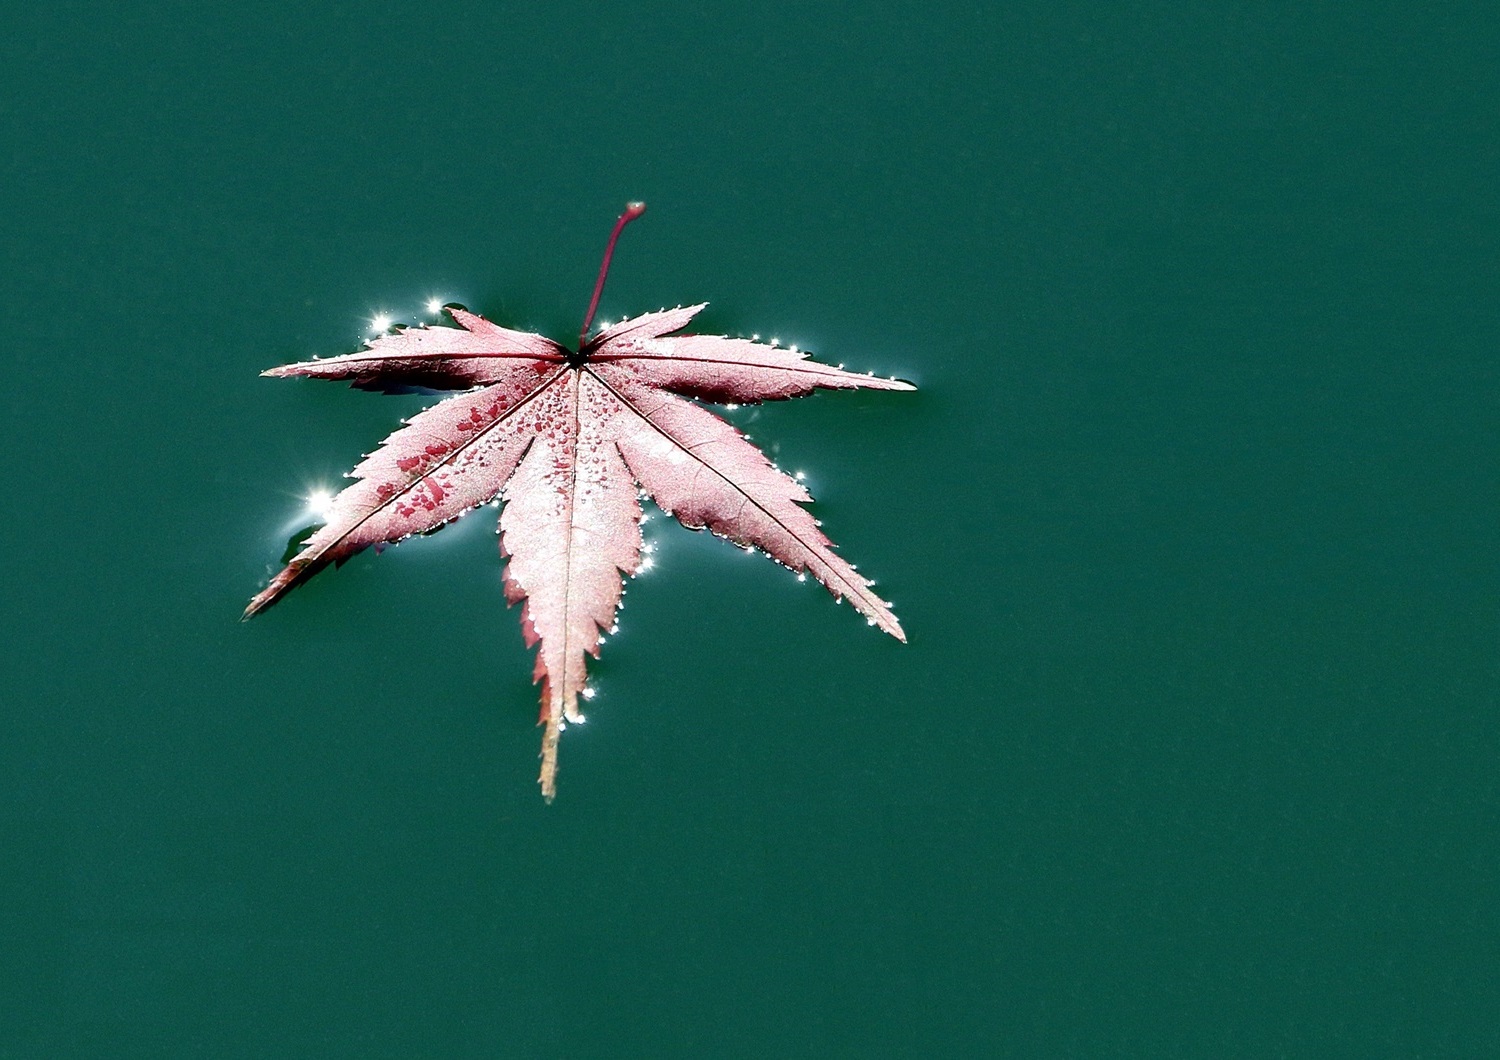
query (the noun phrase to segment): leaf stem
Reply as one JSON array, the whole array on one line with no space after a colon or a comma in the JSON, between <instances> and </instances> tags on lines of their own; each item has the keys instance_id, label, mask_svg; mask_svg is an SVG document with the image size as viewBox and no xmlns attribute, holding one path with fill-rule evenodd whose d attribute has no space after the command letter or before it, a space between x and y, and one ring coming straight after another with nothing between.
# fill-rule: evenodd
<instances>
[{"instance_id":1,"label":"leaf stem","mask_svg":"<svg viewBox=\"0 0 1500 1060\"><path fill-rule=\"evenodd\" d=\"M580 333L578 348L581 354L602 293L616 243L625 225L645 213L646 206L645 202L632 202L627 204L624 211L617 220L607 244L594 290Z\"/></svg>"}]
</instances>

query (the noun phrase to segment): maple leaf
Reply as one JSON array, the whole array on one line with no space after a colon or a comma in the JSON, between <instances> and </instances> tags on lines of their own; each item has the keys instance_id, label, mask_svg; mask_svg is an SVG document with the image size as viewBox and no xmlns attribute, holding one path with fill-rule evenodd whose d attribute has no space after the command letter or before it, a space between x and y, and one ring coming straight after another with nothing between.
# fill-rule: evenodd
<instances>
[{"instance_id":1,"label":"maple leaf","mask_svg":"<svg viewBox=\"0 0 1500 1060\"><path fill-rule=\"evenodd\" d=\"M641 569L641 492L681 523L762 551L793 570L811 575L885 632L905 641L899 622L864 577L838 555L804 505L812 499L797 480L780 471L734 427L692 400L740 404L801 396L817 388L915 389L908 383L857 374L811 361L797 349L720 336L679 334L704 305L643 314L588 335L621 230L645 209L633 202L618 219L609 239L576 351L541 335L508 330L454 305L445 308L458 327L402 328L373 338L357 353L276 367L262 374L346 380L359 387L461 390L410 419L348 474L355 481L332 499L326 521L245 609L248 619L329 564L338 564L363 549L430 531L493 499L503 500L500 523L506 597L520 604L525 643L537 649L534 677L541 690L541 790L549 802L555 793L559 733L582 719L577 700L586 692L585 654L598 657L601 633L613 629L623 578Z\"/></svg>"}]
</instances>

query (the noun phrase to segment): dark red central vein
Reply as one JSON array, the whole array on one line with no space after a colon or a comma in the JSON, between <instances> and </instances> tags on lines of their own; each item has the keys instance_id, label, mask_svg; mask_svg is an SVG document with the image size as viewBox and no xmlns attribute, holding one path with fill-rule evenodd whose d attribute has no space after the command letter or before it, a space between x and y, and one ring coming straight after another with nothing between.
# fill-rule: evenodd
<instances>
[{"instance_id":1,"label":"dark red central vein","mask_svg":"<svg viewBox=\"0 0 1500 1060\"><path fill-rule=\"evenodd\" d=\"M518 351L456 351L451 353L402 355L373 350L348 354L336 359L330 358L323 362L315 361L311 363L323 366L337 362L345 363L367 360L425 360L498 359L529 359L552 363L562 363L566 359L564 353L537 353Z\"/></svg>"},{"instance_id":2,"label":"dark red central vein","mask_svg":"<svg viewBox=\"0 0 1500 1060\"><path fill-rule=\"evenodd\" d=\"M578 466L581 447L581 424L580 420L581 388L581 378L575 372L572 411L573 457L569 470L569 487L566 495L568 502L568 523L566 540L567 560L564 584L564 624L562 649L563 663L563 698L566 702L568 654L568 647L571 631L571 587L574 553L572 546L577 504Z\"/></svg>"},{"instance_id":3,"label":"dark red central vein","mask_svg":"<svg viewBox=\"0 0 1500 1060\"><path fill-rule=\"evenodd\" d=\"M661 355L642 353L596 353L590 356L590 361L612 363L631 360L669 361L693 364L714 364L729 365L742 368L763 368L776 371L800 372L814 375L831 375L837 377L851 377L862 380L875 378L812 362L791 365L761 364L728 358L692 357L677 355Z\"/></svg>"}]
</instances>

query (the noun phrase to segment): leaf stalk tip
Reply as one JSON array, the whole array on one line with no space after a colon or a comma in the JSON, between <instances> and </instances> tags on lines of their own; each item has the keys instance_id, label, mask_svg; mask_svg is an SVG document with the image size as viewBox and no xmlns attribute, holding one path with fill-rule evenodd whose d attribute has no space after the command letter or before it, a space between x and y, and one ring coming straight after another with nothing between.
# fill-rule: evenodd
<instances>
[{"instance_id":1,"label":"leaf stalk tip","mask_svg":"<svg viewBox=\"0 0 1500 1060\"><path fill-rule=\"evenodd\" d=\"M578 351L582 352L603 291L615 246L622 230L629 223L642 215L646 209L646 203L639 201L628 202L616 222L609 238L603 257L591 300L580 331Z\"/></svg>"}]
</instances>

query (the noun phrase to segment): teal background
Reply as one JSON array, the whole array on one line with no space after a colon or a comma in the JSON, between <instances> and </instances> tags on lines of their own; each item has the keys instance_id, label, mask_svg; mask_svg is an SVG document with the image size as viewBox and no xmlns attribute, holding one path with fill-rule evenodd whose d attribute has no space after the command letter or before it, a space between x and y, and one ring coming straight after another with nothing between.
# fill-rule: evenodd
<instances>
[{"instance_id":1,"label":"teal background","mask_svg":"<svg viewBox=\"0 0 1500 1060\"><path fill-rule=\"evenodd\" d=\"M1497 631L1500 21L1489 4L729 3L671 5L40 5L9 11L0 72L0 271L8 474L0 722L0 1057L745 1056L1475 1056L1500 1054ZM918 394L829 394L734 414L786 468L807 470L827 531L895 603L912 639L904 648L771 564L656 520L659 566L632 586L587 727L564 737L558 802L538 798L531 659L502 597L490 513L322 576L252 624L237 617L280 558L303 503L424 402L256 377L266 366L355 348L374 313L417 314L432 295L562 339L576 333L610 221L632 197L652 208L624 237L602 311L611 318L706 299L710 328L775 335L829 360L916 380Z\"/></svg>"}]
</instances>

